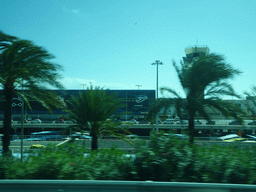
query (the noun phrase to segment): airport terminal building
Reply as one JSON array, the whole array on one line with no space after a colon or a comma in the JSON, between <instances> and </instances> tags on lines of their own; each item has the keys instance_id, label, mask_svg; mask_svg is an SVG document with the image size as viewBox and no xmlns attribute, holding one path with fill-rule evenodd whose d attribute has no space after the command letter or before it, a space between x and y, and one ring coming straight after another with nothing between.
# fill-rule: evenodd
<instances>
[{"instance_id":1,"label":"airport terminal building","mask_svg":"<svg viewBox=\"0 0 256 192\"><path fill-rule=\"evenodd\" d=\"M130 115L121 116L121 119L124 120L134 118L139 120L145 118L148 112L149 107L151 103L155 100L155 90L109 90L108 93L110 94L114 93L117 94L117 99L122 100L125 107L119 110L118 113L124 112L128 112ZM55 120L62 116L66 116L68 114L64 110L53 108L52 114L43 107L36 101L29 101L32 108L31 111L25 104L24 117L26 118L46 120ZM13 120L18 121L21 119L21 109L22 103L20 98L17 95L13 100L13 110L12 108L13 117L12 115ZM76 97L81 92L87 91L85 90L67 90L63 91L55 90L58 94L65 102L72 99L72 96ZM3 100L3 96L0 100L0 117L3 121L4 98Z\"/></svg>"}]
</instances>

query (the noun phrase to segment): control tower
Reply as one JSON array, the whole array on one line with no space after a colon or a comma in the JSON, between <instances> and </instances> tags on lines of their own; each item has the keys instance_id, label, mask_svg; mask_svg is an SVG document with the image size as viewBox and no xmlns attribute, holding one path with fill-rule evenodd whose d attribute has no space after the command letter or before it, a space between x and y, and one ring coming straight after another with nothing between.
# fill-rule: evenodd
<instances>
[{"instance_id":1,"label":"control tower","mask_svg":"<svg viewBox=\"0 0 256 192\"><path fill-rule=\"evenodd\" d=\"M194 59L200 56L203 56L209 54L210 49L206 46L200 46L196 45L196 46L187 47L185 50L186 57L183 57L183 60L186 67L188 69L190 68L193 60ZM204 91L203 91L199 94L199 98L204 98Z\"/></svg>"},{"instance_id":2,"label":"control tower","mask_svg":"<svg viewBox=\"0 0 256 192\"><path fill-rule=\"evenodd\" d=\"M199 56L205 55L209 54L210 49L206 46L201 46L195 45L197 46L193 46L185 48L185 51L186 57L183 57L184 64L190 64L193 60L195 58Z\"/></svg>"}]
</instances>

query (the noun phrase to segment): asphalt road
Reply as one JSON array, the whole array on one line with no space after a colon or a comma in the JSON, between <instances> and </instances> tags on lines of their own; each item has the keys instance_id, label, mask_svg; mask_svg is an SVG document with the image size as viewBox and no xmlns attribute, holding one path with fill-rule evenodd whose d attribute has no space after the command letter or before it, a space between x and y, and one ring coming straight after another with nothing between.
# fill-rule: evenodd
<instances>
[{"instance_id":1,"label":"asphalt road","mask_svg":"<svg viewBox=\"0 0 256 192\"><path fill-rule=\"evenodd\" d=\"M116 146L120 149L127 151L129 153L134 150L134 147L126 142L122 140L115 139L113 140L109 139L106 139L102 140L98 140L99 142L98 141L99 148L111 148L112 146ZM56 145L64 141L25 141L23 142L23 146L24 152L25 152L29 150L31 145L38 144L40 144L46 146L49 144L54 145ZM13 151L13 153L20 153L21 146L21 142L19 141L11 141L9 149ZM75 141L76 144L82 145L86 148L91 149L91 140L81 140L79 141ZM2 142L0 142L0 147L2 147Z\"/></svg>"}]
</instances>

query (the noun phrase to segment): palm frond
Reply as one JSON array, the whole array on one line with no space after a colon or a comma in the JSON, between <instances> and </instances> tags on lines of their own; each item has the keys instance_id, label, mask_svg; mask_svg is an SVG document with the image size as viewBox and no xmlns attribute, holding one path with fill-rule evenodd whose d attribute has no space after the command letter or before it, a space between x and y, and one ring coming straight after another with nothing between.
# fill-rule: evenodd
<instances>
[{"instance_id":1,"label":"palm frond","mask_svg":"<svg viewBox=\"0 0 256 192\"><path fill-rule=\"evenodd\" d=\"M256 119L256 86L254 86L252 87L250 92L244 92L244 93L246 96L246 101L245 99L244 103L248 112L248 117L249 117L253 120L255 121Z\"/></svg>"},{"instance_id":2,"label":"palm frond","mask_svg":"<svg viewBox=\"0 0 256 192\"><path fill-rule=\"evenodd\" d=\"M226 103L221 100L221 97L226 96L231 96L236 98L240 98L240 95L236 94L233 88L230 84L225 81L232 78L241 73L239 70L233 68L230 64L226 63L224 56L212 53L207 55L202 55L194 59L189 63L180 62L180 66L177 65L175 61L173 61L173 65L175 69L182 87L186 95L186 99L182 99L178 93L174 90L170 88L165 87L161 88L161 93L166 92L174 96L176 99L164 99L156 101L152 106L152 108L150 111L150 116L156 115L158 113L162 110L165 111L172 106L175 106L177 114L181 114L182 110L188 112L189 120L190 140L193 144L194 124L194 119L196 114L200 115L206 119L206 120L210 120L210 117L206 110L205 106L206 107L218 110L225 116L231 116L240 121L241 121L245 114L243 110L237 106Z\"/></svg>"},{"instance_id":3,"label":"palm frond","mask_svg":"<svg viewBox=\"0 0 256 192\"><path fill-rule=\"evenodd\" d=\"M4 135L3 148L6 153L9 150L8 147L9 146L11 121L12 109L12 103L11 101L15 94L20 94L24 100L27 104L30 109L29 98L37 100L42 106L51 111L51 106L60 107L62 103L56 94L53 92L45 89L46 84L58 88L62 88L62 85L56 80L60 77L58 71L62 68L58 65L49 61L54 58L53 55L49 54L44 48L37 46L32 42L27 40L21 40L18 38L4 34L1 30L0 33L0 83L3 88L3 95L5 96L6 104L4 110ZM20 91L20 87L22 89L26 89L26 92Z\"/></svg>"},{"instance_id":4,"label":"palm frond","mask_svg":"<svg viewBox=\"0 0 256 192\"><path fill-rule=\"evenodd\" d=\"M222 82L218 81L217 82L210 84L207 88L204 94L204 95L207 99L208 97L212 98L216 97L219 98L223 96L231 96L237 98L241 98L241 96L236 93L233 88L232 85L226 82Z\"/></svg>"},{"instance_id":5,"label":"palm frond","mask_svg":"<svg viewBox=\"0 0 256 192\"><path fill-rule=\"evenodd\" d=\"M68 101L68 111L66 111L70 114L70 118L73 119L75 123L88 127L88 125L99 122L103 122L105 121L119 109L124 107L120 100L117 100L116 95L112 95L108 93L108 90L104 90L103 88L97 87L96 86L94 90L93 87L86 89L86 92L80 92L78 96L79 97L76 97L72 96L72 100Z\"/></svg>"},{"instance_id":6,"label":"palm frond","mask_svg":"<svg viewBox=\"0 0 256 192\"><path fill-rule=\"evenodd\" d=\"M204 102L205 106L212 107L216 109L222 113L225 117L232 117L240 122L243 122L243 117L247 116L246 115L246 112L240 108L241 107L233 103L221 100L222 99L211 100L213 99L205 99Z\"/></svg>"}]
</instances>

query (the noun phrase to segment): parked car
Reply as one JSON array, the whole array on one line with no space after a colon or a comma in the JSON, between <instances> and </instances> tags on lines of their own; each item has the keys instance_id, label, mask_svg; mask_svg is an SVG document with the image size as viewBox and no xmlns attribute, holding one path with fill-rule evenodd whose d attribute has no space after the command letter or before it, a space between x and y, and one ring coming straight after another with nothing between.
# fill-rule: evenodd
<instances>
[{"instance_id":1,"label":"parked car","mask_svg":"<svg viewBox=\"0 0 256 192\"><path fill-rule=\"evenodd\" d=\"M30 149L36 149L45 148L45 146L40 144L34 144L30 146Z\"/></svg>"},{"instance_id":2,"label":"parked car","mask_svg":"<svg viewBox=\"0 0 256 192\"><path fill-rule=\"evenodd\" d=\"M130 135L128 135L125 137L132 139L138 139L138 135L134 134Z\"/></svg>"},{"instance_id":3,"label":"parked car","mask_svg":"<svg viewBox=\"0 0 256 192\"><path fill-rule=\"evenodd\" d=\"M139 121L139 124L149 124L149 121L145 120L141 120L143 121Z\"/></svg>"},{"instance_id":4,"label":"parked car","mask_svg":"<svg viewBox=\"0 0 256 192\"><path fill-rule=\"evenodd\" d=\"M57 123L65 123L65 120L63 119L58 119L54 122Z\"/></svg>"},{"instance_id":5,"label":"parked car","mask_svg":"<svg viewBox=\"0 0 256 192\"><path fill-rule=\"evenodd\" d=\"M82 135L81 134L80 139L91 140L93 138L91 136L87 135Z\"/></svg>"},{"instance_id":6,"label":"parked car","mask_svg":"<svg viewBox=\"0 0 256 192\"><path fill-rule=\"evenodd\" d=\"M118 121L118 123L121 122L119 123L123 122L119 119L115 119L112 121L117 123Z\"/></svg>"},{"instance_id":7,"label":"parked car","mask_svg":"<svg viewBox=\"0 0 256 192\"><path fill-rule=\"evenodd\" d=\"M245 134L247 135L244 135L245 138L249 138L247 139L251 141L256 141L256 136Z\"/></svg>"},{"instance_id":8,"label":"parked car","mask_svg":"<svg viewBox=\"0 0 256 192\"><path fill-rule=\"evenodd\" d=\"M73 134L68 137L68 138L79 139L83 139L90 140L93 138L91 136L87 135L75 134Z\"/></svg>"},{"instance_id":9,"label":"parked car","mask_svg":"<svg viewBox=\"0 0 256 192\"><path fill-rule=\"evenodd\" d=\"M212 120L210 121L209 121L205 124L210 125L215 125L216 123L216 122Z\"/></svg>"},{"instance_id":10,"label":"parked car","mask_svg":"<svg viewBox=\"0 0 256 192\"><path fill-rule=\"evenodd\" d=\"M27 119L24 119L24 123L26 123L31 122Z\"/></svg>"},{"instance_id":11,"label":"parked car","mask_svg":"<svg viewBox=\"0 0 256 192\"><path fill-rule=\"evenodd\" d=\"M27 123L31 121L28 121L30 120L24 119L23 123ZM21 121L16 122L19 123L21 123Z\"/></svg>"},{"instance_id":12,"label":"parked car","mask_svg":"<svg viewBox=\"0 0 256 192\"><path fill-rule=\"evenodd\" d=\"M195 120L194 123L194 125L201 125L202 123L202 121L200 120Z\"/></svg>"},{"instance_id":13,"label":"parked car","mask_svg":"<svg viewBox=\"0 0 256 192\"><path fill-rule=\"evenodd\" d=\"M163 135L170 137L177 138L175 139L185 140L189 139L189 136L188 135L180 134L170 134L166 133Z\"/></svg>"},{"instance_id":14,"label":"parked car","mask_svg":"<svg viewBox=\"0 0 256 192\"><path fill-rule=\"evenodd\" d=\"M33 119L35 120L31 120L30 123L41 123L43 122L39 119Z\"/></svg>"},{"instance_id":15,"label":"parked car","mask_svg":"<svg viewBox=\"0 0 256 192\"><path fill-rule=\"evenodd\" d=\"M162 124L163 122L159 120L158 119L158 124ZM156 121L153 121L152 124L156 124Z\"/></svg>"},{"instance_id":16,"label":"parked car","mask_svg":"<svg viewBox=\"0 0 256 192\"><path fill-rule=\"evenodd\" d=\"M167 119L167 120L162 123L164 124L174 124L174 120L172 119Z\"/></svg>"},{"instance_id":17,"label":"parked car","mask_svg":"<svg viewBox=\"0 0 256 192\"><path fill-rule=\"evenodd\" d=\"M137 120L133 119L127 122L130 122L128 123L138 124L139 122Z\"/></svg>"},{"instance_id":18,"label":"parked car","mask_svg":"<svg viewBox=\"0 0 256 192\"><path fill-rule=\"evenodd\" d=\"M217 140L220 141L229 142L242 141L249 140L245 138L243 138L241 137L236 134L229 134L229 135L218 137Z\"/></svg>"},{"instance_id":19,"label":"parked car","mask_svg":"<svg viewBox=\"0 0 256 192\"><path fill-rule=\"evenodd\" d=\"M251 121L253 122L249 122L248 125L256 125L256 121Z\"/></svg>"},{"instance_id":20,"label":"parked car","mask_svg":"<svg viewBox=\"0 0 256 192\"><path fill-rule=\"evenodd\" d=\"M177 124L188 124L188 121L186 120L180 120L175 123Z\"/></svg>"},{"instance_id":21,"label":"parked car","mask_svg":"<svg viewBox=\"0 0 256 192\"><path fill-rule=\"evenodd\" d=\"M230 122L229 121L229 125L242 125L242 123L236 120L234 120Z\"/></svg>"}]
</instances>

